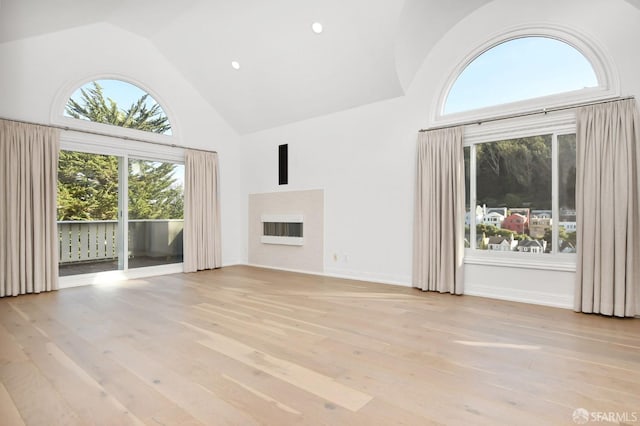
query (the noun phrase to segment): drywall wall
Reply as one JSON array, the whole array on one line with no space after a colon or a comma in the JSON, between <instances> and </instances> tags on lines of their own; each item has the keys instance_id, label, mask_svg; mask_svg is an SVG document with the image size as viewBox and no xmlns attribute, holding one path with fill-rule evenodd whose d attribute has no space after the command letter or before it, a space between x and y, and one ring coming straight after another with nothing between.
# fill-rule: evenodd
<instances>
[{"instance_id":1,"label":"drywall wall","mask_svg":"<svg viewBox=\"0 0 640 426\"><path fill-rule=\"evenodd\" d=\"M575 272L537 269L527 269L512 267L470 264L466 264L464 268L465 282L464 292L467 294L506 300L514 300L524 302L564 308L573 308Z\"/></svg>"},{"instance_id":2,"label":"drywall wall","mask_svg":"<svg viewBox=\"0 0 640 426\"><path fill-rule=\"evenodd\" d=\"M277 186L277 145L289 143L290 166L288 190L325 189L325 274L407 285L411 283L411 271L415 146L417 130L434 124L437 101L448 79L461 62L474 48L504 32L516 27L530 26L541 27L548 26L561 27L596 44L612 62L612 71L619 80L620 94L640 96L640 56L629 53L635 50L634 40L640 40L640 11L623 0L609 1L598 0L557 2L546 0L535 3L501 0L483 6L456 25L434 46L403 97L243 136L241 140L244 175L243 187L245 194L283 190ZM474 265L465 265L465 284L469 293L565 307L572 306L574 272Z\"/></svg>"},{"instance_id":3,"label":"drywall wall","mask_svg":"<svg viewBox=\"0 0 640 426\"><path fill-rule=\"evenodd\" d=\"M413 160L416 120L412 123L401 108L388 108L388 102L369 105L342 113L267 131L243 138L243 147L246 193L258 193L323 188L325 197L325 218L324 271L329 274L402 283L408 283L410 278ZM279 186L277 180L277 146L282 143L289 143L289 185ZM389 104L401 103L400 99Z\"/></svg>"}]
</instances>

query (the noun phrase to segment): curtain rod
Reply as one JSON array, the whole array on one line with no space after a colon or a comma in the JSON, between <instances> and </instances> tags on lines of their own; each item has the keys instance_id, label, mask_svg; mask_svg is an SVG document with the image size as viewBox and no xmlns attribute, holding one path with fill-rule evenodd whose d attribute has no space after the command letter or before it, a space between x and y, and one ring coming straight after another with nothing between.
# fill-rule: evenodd
<instances>
[{"instance_id":1,"label":"curtain rod","mask_svg":"<svg viewBox=\"0 0 640 426\"><path fill-rule=\"evenodd\" d=\"M100 136L105 136L131 141L141 142L156 145L167 147L187 149L197 151L213 153L218 153L214 151L178 145L147 140L139 138L126 136L115 136L111 134L103 132L75 128L66 126L51 124L45 124L15 119L0 117L1 120L9 121L19 123L34 125L52 128L68 131L71 131Z\"/></svg>"},{"instance_id":2,"label":"curtain rod","mask_svg":"<svg viewBox=\"0 0 640 426\"><path fill-rule=\"evenodd\" d=\"M523 117L540 114L545 114L552 112L578 108L579 107L602 104L626 100L635 99L634 95L633 96L618 97L589 102L580 103L557 107L547 108L519 113L503 115L477 120L471 120L447 125L437 126L419 130L419 132L424 132L433 130L437 130L461 126L465 126L475 124L480 125L484 123L498 121L508 119Z\"/></svg>"}]
</instances>

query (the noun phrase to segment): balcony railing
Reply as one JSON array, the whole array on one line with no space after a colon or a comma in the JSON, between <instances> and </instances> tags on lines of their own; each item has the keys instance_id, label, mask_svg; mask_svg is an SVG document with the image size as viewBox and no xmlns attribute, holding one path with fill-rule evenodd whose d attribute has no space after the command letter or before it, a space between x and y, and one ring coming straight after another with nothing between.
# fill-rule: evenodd
<instances>
[{"instance_id":1,"label":"balcony railing","mask_svg":"<svg viewBox=\"0 0 640 426\"><path fill-rule=\"evenodd\" d=\"M103 221L58 221L59 245L59 264L113 260L118 258L118 220L105 220ZM128 220L129 235L128 240L128 255L131 259L137 256L176 258L182 258L182 241L183 219L155 219L153 220Z\"/></svg>"},{"instance_id":2,"label":"balcony railing","mask_svg":"<svg viewBox=\"0 0 640 426\"><path fill-rule=\"evenodd\" d=\"M80 262L94 260L104 260L115 259L118 257L117 248L118 220L106 220L104 221L58 221L59 244L59 262L63 263Z\"/></svg>"}]
</instances>

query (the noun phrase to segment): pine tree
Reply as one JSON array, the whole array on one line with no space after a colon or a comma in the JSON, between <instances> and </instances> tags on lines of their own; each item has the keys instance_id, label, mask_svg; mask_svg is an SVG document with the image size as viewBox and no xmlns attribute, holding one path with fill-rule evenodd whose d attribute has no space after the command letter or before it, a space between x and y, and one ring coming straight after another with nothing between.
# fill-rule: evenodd
<instances>
[{"instance_id":1,"label":"pine tree","mask_svg":"<svg viewBox=\"0 0 640 426\"><path fill-rule=\"evenodd\" d=\"M68 151L61 151L58 170L58 220L116 220L118 205L118 162L116 157Z\"/></svg>"},{"instance_id":2,"label":"pine tree","mask_svg":"<svg viewBox=\"0 0 640 426\"><path fill-rule=\"evenodd\" d=\"M173 176L175 165L171 163L164 163L139 160L129 160L129 219L183 219L183 192L181 187L175 185L176 180Z\"/></svg>"},{"instance_id":3,"label":"pine tree","mask_svg":"<svg viewBox=\"0 0 640 426\"><path fill-rule=\"evenodd\" d=\"M97 82L93 82L93 88L81 89L81 97L80 102L70 98L65 109L68 115L74 118L88 120L94 122L107 124L157 133L166 133L171 127L159 104L155 103L150 108L146 102L149 94L143 95L126 110L120 109L115 101L109 98L105 99L102 87Z\"/></svg>"},{"instance_id":4,"label":"pine tree","mask_svg":"<svg viewBox=\"0 0 640 426\"><path fill-rule=\"evenodd\" d=\"M116 220L118 204L118 157L67 151L61 151L58 172L58 220ZM131 159L128 166L129 174L129 219L178 219L183 218L183 192L174 175L176 168L176 164ZM81 89L81 96L79 100L70 99L66 108L67 115L75 118L157 133L165 133L172 127L158 104L147 106L147 94L143 95L126 110L120 109L115 101L105 97L102 88L97 82L93 82L93 88Z\"/></svg>"}]
</instances>

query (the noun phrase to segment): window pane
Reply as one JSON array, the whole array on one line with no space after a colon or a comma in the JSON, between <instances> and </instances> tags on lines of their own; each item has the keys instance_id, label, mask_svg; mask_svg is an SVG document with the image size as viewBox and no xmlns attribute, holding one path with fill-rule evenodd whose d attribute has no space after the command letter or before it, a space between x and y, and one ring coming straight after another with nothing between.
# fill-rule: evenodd
<instances>
[{"instance_id":1,"label":"window pane","mask_svg":"<svg viewBox=\"0 0 640 426\"><path fill-rule=\"evenodd\" d=\"M183 196L184 166L171 163L129 159L128 189L129 199L128 244L129 268L133 268L163 264L183 262L183 242L182 238L183 224Z\"/></svg>"},{"instance_id":2,"label":"window pane","mask_svg":"<svg viewBox=\"0 0 640 426\"><path fill-rule=\"evenodd\" d=\"M58 168L58 194L57 199L58 209L59 257L59 275L63 276L107 271L118 269L118 222L117 218L118 206L118 157L61 150Z\"/></svg>"},{"instance_id":3,"label":"window pane","mask_svg":"<svg viewBox=\"0 0 640 426\"><path fill-rule=\"evenodd\" d=\"M454 113L584 89L598 86L597 77L589 61L576 49L564 42L546 37L523 37L504 42L484 52L470 63L460 74L450 90L444 106L444 114Z\"/></svg>"},{"instance_id":4,"label":"window pane","mask_svg":"<svg viewBox=\"0 0 640 426\"><path fill-rule=\"evenodd\" d=\"M476 146L476 185L479 221L477 225L477 248L485 250L502 251L515 251L532 254L549 252L551 248L551 227L552 219L551 134L480 144Z\"/></svg>"},{"instance_id":5,"label":"window pane","mask_svg":"<svg viewBox=\"0 0 640 426\"><path fill-rule=\"evenodd\" d=\"M558 172L559 190L558 194L559 202L559 220L558 251L562 253L576 253L576 222L575 199L576 169L576 141L575 134L558 136Z\"/></svg>"},{"instance_id":6,"label":"window pane","mask_svg":"<svg viewBox=\"0 0 640 426\"><path fill-rule=\"evenodd\" d=\"M67 102L64 115L73 118L156 133L171 135L171 125L167 116L155 99L138 87L125 81L108 79L89 82L75 91Z\"/></svg>"}]
</instances>

